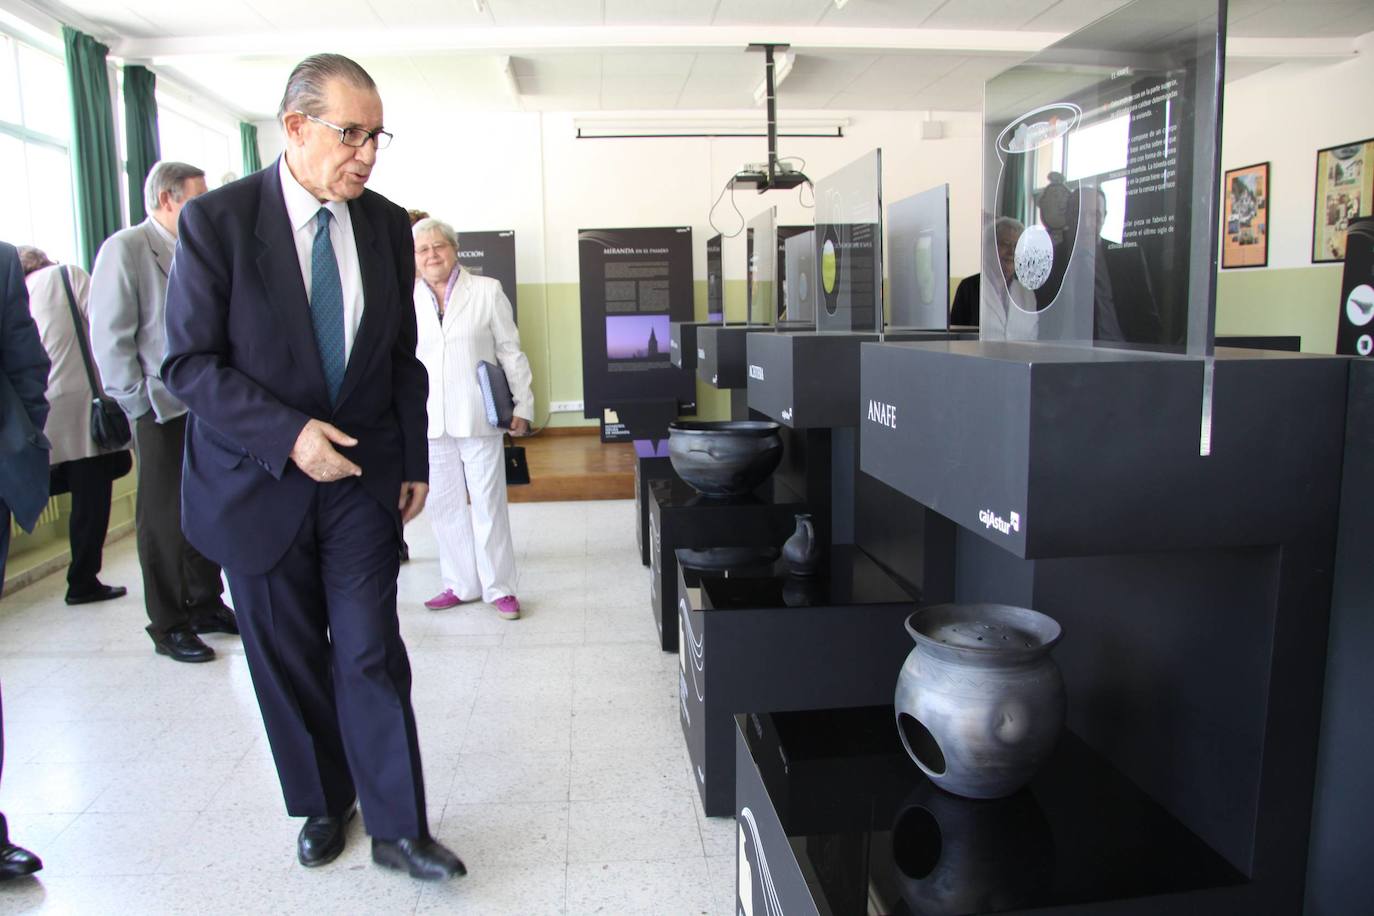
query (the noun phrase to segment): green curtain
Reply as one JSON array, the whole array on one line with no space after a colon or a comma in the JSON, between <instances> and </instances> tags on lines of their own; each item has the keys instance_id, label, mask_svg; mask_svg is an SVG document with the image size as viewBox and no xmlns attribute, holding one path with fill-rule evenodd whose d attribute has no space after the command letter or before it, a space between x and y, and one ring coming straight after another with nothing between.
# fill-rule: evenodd
<instances>
[{"instance_id":1,"label":"green curtain","mask_svg":"<svg viewBox=\"0 0 1374 916\"><path fill-rule=\"evenodd\" d=\"M144 67L137 65L126 65L124 69L123 89L127 151L127 174L130 224L140 223L146 216L143 186L148 174L160 158L160 147L158 125L158 112L155 94L156 75Z\"/></svg>"},{"instance_id":2,"label":"green curtain","mask_svg":"<svg viewBox=\"0 0 1374 916\"><path fill-rule=\"evenodd\" d=\"M245 176L261 169L262 165L257 137L257 129L255 125L245 122L240 122L240 129L242 153L243 172Z\"/></svg>"},{"instance_id":3,"label":"green curtain","mask_svg":"<svg viewBox=\"0 0 1374 916\"><path fill-rule=\"evenodd\" d=\"M62 28L70 86L74 125L72 150L77 194L78 224L84 268L89 269L100 246L107 237L121 228L118 164L115 142L113 109L106 63L108 48L91 37L66 26Z\"/></svg>"}]
</instances>

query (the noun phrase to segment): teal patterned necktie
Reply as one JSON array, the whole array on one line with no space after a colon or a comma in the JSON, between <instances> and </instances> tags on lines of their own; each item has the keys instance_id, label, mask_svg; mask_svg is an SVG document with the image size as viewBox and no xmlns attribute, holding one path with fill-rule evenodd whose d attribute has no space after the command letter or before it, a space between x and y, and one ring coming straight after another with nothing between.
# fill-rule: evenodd
<instances>
[{"instance_id":1,"label":"teal patterned necktie","mask_svg":"<svg viewBox=\"0 0 1374 916\"><path fill-rule=\"evenodd\" d=\"M325 378L328 386L331 406L337 401L346 366L345 353L343 298L338 266L330 239L329 222L332 213L326 208L321 208L316 215L316 231L313 243L310 309L314 333Z\"/></svg>"}]
</instances>

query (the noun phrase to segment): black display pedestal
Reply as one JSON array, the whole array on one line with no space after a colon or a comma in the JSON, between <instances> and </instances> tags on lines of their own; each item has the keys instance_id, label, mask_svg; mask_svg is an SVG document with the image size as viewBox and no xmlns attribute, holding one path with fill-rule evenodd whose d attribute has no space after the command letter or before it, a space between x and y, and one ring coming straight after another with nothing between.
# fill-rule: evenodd
<instances>
[{"instance_id":1,"label":"black display pedestal","mask_svg":"<svg viewBox=\"0 0 1374 916\"><path fill-rule=\"evenodd\" d=\"M714 324L712 322L670 322L670 362L676 367L689 371L696 371L698 355L698 329Z\"/></svg>"},{"instance_id":2,"label":"black display pedestal","mask_svg":"<svg viewBox=\"0 0 1374 916\"><path fill-rule=\"evenodd\" d=\"M637 455L635 465L635 509L637 545L640 551L642 565L650 566L649 507L650 500L648 490L650 481L677 479L669 457L649 457Z\"/></svg>"},{"instance_id":3,"label":"black display pedestal","mask_svg":"<svg viewBox=\"0 0 1374 916\"><path fill-rule=\"evenodd\" d=\"M795 514L807 511L806 506L781 490L776 496L769 482L750 496L727 500L707 498L675 477L649 482L650 602L663 651L676 653L678 646L678 572L675 551L681 548L725 547L780 547L795 529Z\"/></svg>"},{"instance_id":4,"label":"black display pedestal","mask_svg":"<svg viewBox=\"0 0 1374 916\"><path fill-rule=\"evenodd\" d=\"M882 406L861 425L862 469L960 526L955 547L955 598L960 602L996 601L1032 607L1058 620L1066 634L1054 653L1067 689L1068 726L1093 749L1249 878L1266 906L1279 913L1300 911L1313 786L1313 765L1325 653L1348 373L1344 359L1252 350L1217 350L1211 406L1210 455L1200 455L1204 362L1183 357L1043 344L952 342L862 345L861 398Z\"/></svg>"},{"instance_id":5,"label":"black display pedestal","mask_svg":"<svg viewBox=\"0 0 1374 916\"><path fill-rule=\"evenodd\" d=\"M745 326L701 325L697 331L697 353L696 370L699 379L719 389L746 388L747 382L746 335L751 329Z\"/></svg>"},{"instance_id":6,"label":"black display pedestal","mask_svg":"<svg viewBox=\"0 0 1374 916\"><path fill-rule=\"evenodd\" d=\"M821 708L890 702L898 674L911 646L902 624L916 606L911 596L863 552L850 546L828 551L816 576L789 576L782 566L712 573L679 565L679 605L680 719L706 815L731 816L735 811L735 777L732 715L740 710Z\"/></svg>"},{"instance_id":7,"label":"black display pedestal","mask_svg":"<svg viewBox=\"0 0 1374 916\"><path fill-rule=\"evenodd\" d=\"M849 709L743 714L734 716L739 837L737 907L743 913L830 916L1009 913L1064 914L1204 914L1273 912L1269 904L1236 869L1070 732L1062 734L1054 754L1027 788L1004 800L969 801L938 790L907 756L898 739L892 705Z\"/></svg>"}]
</instances>

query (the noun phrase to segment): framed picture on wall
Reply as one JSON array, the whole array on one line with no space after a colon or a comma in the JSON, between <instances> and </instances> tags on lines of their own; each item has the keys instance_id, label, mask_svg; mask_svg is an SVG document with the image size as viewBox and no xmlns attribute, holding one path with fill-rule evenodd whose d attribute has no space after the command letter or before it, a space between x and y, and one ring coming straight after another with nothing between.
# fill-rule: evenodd
<instances>
[{"instance_id":1,"label":"framed picture on wall","mask_svg":"<svg viewBox=\"0 0 1374 916\"><path fill-rule=\"evenodd\" d=\"M1317 154L1312 259L1314 263L1344 261L1346 233L1349 223L1357 217L1374 215L1374 138L1320 150Z\"/></svg>"},{"instance_id":2,"label":"framed picture on wall","mask_svg":"<svg viewBox=\"0 0 1374 916\"><path fill-rule=\"evenodd\" d=\"M1269 163L1267 162L1226 171L1223 184L1224 191L1222 239L1222 268L1263 267L1267 265L1269 211Z\"/></svg>"}]
</instances>

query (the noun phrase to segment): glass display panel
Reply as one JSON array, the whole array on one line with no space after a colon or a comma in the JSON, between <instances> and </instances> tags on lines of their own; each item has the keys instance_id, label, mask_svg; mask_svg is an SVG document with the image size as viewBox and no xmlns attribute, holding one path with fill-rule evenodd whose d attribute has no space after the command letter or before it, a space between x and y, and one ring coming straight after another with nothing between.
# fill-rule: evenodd
<instances>
[{"instance_id":1,"label":"glass display panel","mask_svg":"<svg viewBox=\"0 0 1374 916\"><path fill-rule=\"evenodd\" d=\"M949 185L944 184L892 203L888 212L888 241L887 256L891 298L889 323L894 327L944 331L948 326L950 294L949 283Z\"/></svg>"},{"instance_id":2,"label":"glass display panel","mask_svg":"<svg viewBox=\"0 0 1374 916\"><path fill-rule=\"evenodd\" d=\"M707 295L707 320L711 323L722 323L724 319L724 281L722 269L722 236L717 234L707 240L706 249Z\"/></svg>"},{"instance_id":3,"label":"glass display panel","mask_svg":"<svg viewBox=\"0 0 1374 916\"><path fill-rule=\"evenodd\" d=\"M797 323L788 319L789 301L789 293L788 274L786 266L787 241L796 236L813 232L813 227L809 225L781 225L776 228L776 255L775 276L777 280L777 297L778 307L776 323L779 329L790 326L798 327ZM814 329L814 321L805 324L806 329Z\"/></svg>"},{"instance_id":4,"label":"glass display panel","mask_svg":"<svg viewBox=\"0 0 1374 916\"><path fill-rule=\"evenodd\" d=\"M984 218L981 273L981 331L983 338L1069 341L1209 355L1212 347L1218 218L1219 114L1223 61L1225 4L1179 0L1136 0L993 78L985 85Z\"/></svg>"},{"instance_id":5,"label":"glass display panel","mask_svg":"<svg viewBox=\"0 0 1374 916\"><path fill-rule=\"evenodd\" d=\"M873 332L881 330L883 277L882 256L881 149L875 150L815 183L815 236L818 289L817 328L823 332Z\"/></svg>"},{"instance_id":6,"label":"glass display panel","mask_svg":"<svg viewBox=\"0 0 1374 916\"><path fill-rule=\"evenodd\" d=\"M723 324L728 325L743 325L747 316L747 273L746 268L747 254L746 250L747 232L742 228L731 235L722 237L721 251Z\"/></svg>"},{"instance_id":7,"label":"glass display panel","mask_svg":"<svg viewBox=\"0 0 1374 916\"><path fill-rule=\"evenodd\" d=\"M756 327L771 327L775 322L778 311L776 264L776 207L769 207L749 221L746 227L746 272L747 324Z\"/></svg>"},{"instance_id":8,"label":"glass display panel","mask_svg":"<svg viewBox=\"0 0 1374 916\"><path fill-rule=\"evenodd\" d=\"M785 267L786 311L780 322L781 326L812 329L816 328L816 254L814 229L785 239Z\"/></svg>"}]
</instances>

